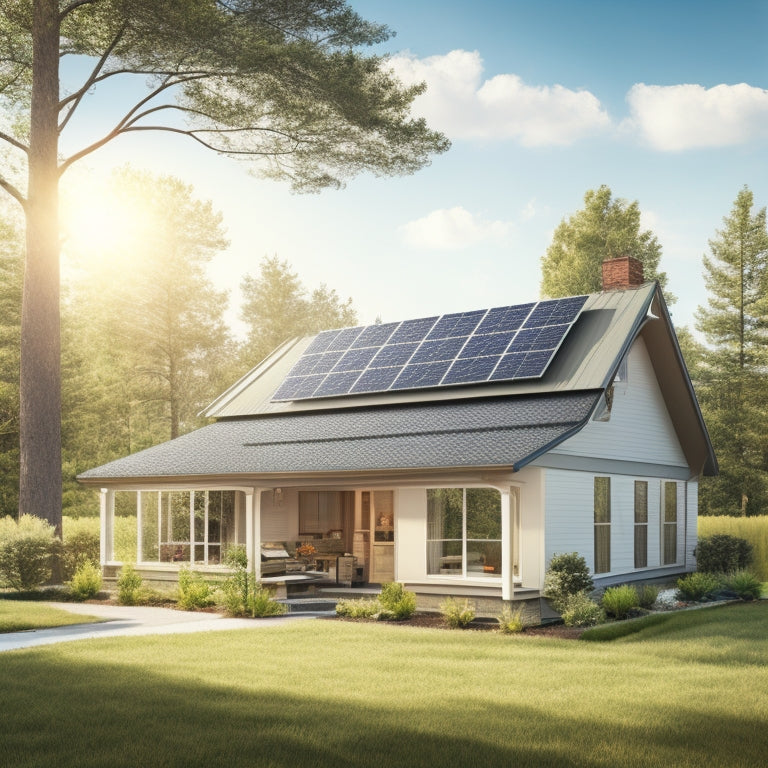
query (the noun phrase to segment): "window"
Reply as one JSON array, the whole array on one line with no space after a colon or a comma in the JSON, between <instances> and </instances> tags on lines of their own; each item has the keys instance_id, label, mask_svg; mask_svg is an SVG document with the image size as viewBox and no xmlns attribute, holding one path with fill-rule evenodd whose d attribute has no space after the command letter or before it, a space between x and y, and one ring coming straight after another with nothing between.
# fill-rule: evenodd
<instances>
[{"instance_id":1,"label":"window","mask_svg":"<svg viewBox=\"0 0 768 768\"><path fill-rule=\"evenodd\" d=\"M299 496L299 535L325 535L332 530L339 530L343 528L341 502L341 493L334 491L300 491Z\"/></svg>"},{"instance_id":2,"label":"window","mask_svg":"<svg viewBox=\"0 0 768 768\"><path fill-rule=\"evenodd\" d=\"M427 572L432 575L439 574L467 577L500 577L502 573L501 554L501 495L498 490L487 488L461 489L427 489Z\"/></svg>"},{"instance_id":3,"label":"window","mask_svg":"<svg viewBox=\"0 0 768 768\"><path fill-rule=\"evenodd\" d=\"M663 559L662 564L667 565L677 563L677 482L665 482L663 485L663 518L662 527Z\"/></svg>"},{"instance_id":4,"label":"window","mask_svg":"<svg viewBox=\"0 0 768 768\"><path fill-rule=\"evenodd\" d=\"M594 477L594 573L605 573L610 571L610 541L611 519L610 477Z\"/></svg>"},{"instance_id":5,"label":"window","mask_svg":"<svg viewBox=\"0 0 768 768\"><path fill-rule=\"evenodd\" d=\"M648 508L648 485L647 481L635 481L634 486L634 568L643 568L647 567L647 548Z\"/></svg>"}]
</instances>

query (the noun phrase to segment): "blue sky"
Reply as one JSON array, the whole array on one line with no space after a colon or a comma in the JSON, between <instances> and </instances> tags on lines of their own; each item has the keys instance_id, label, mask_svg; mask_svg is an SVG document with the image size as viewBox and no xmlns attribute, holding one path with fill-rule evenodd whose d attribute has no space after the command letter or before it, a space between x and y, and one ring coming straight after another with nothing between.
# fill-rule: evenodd
<instances>
[{"instance_id":1,"label":"blue sky","mask_svg":"<svg viewBox=\"0 0 768 768\"><path fill-rule=\"evenodd\" d=\"M743 184L750 187L760 208L768 204L768 53L768 4L765 0L604 2L554 0L490 1L359 0L351 4L366 18L388 24L398 34L382 47L403 80L426 80L430 89L414 108L453 140L452 149L414 176L390 179L358 178L341 191L299 197L283 186L248 174L244 166L166 136L122 138L89 159L89 173L103 173L123 163L179 176L223 212L232 245L210 265L215 284L232 292L232 321L237 315L239 281L245 273L255 274L264 255L287 260L310 289L323 281L343 297L351 296L363 323L523 302L539 296L540 260L558 223L581 207L585 191L607 183L616 197L639 201L645 226L655 232L663 245L662 267L669 275L669 289L679 297L672 314L678 325L692 325L695 308L706 301L701 258Z\"/></svg>"}]
</instances>

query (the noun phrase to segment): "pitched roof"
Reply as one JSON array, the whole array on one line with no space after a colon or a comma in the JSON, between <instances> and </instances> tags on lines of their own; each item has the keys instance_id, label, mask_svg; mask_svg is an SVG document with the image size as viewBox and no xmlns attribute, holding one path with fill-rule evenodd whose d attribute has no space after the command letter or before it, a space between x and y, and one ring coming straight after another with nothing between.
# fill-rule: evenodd
<instances>
[{"instance_id":1,"label":"pitched roof","mask_svg":"<svg viewBox=\"0 0 768 768\"><path fill-rule=\"evenodd\" d=\"M496 399L302 413L290 417L280 416L220 421L178 438L83 473L78 479L90 483L120 479L162 479L210 476L242 476L355 472L422 468L505 467L516 470L577 431L589 417L601 393L595 391Z\"/></svg>"},{"instance_id":2,"label":"pitched roof","mask_svg":"<svg viewBox=\"0 0 768 768\"><path fill-rule=\"evenodd\" d=\"M273 403L273 395L314 337L288 341L213 402L204 414L220 421L163 444L85 472L78 479L87 483L183 479L189 481L204 477L250 478L286 475L431 469L507 467L515 471L575 433L585 424L603 392L614 379L620 363L638 336L644 338L667 408L693 475L717 473L717 462L658 284L650 283L637 288L589 295L582 311L543 376L539 379Z\"/></svg>"}]
</instances>

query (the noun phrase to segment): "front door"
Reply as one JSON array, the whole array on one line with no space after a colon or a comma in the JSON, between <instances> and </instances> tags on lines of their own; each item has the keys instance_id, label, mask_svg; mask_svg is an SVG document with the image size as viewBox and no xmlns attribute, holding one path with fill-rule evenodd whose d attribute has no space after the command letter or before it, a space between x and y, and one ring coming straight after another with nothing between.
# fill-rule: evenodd
<instances>
[{"instance_id":1,"label":"front door","mask_svg":"<svg viewBox=\"0 0 768 768\"><path fill-rule=\"evenodd\" d=\"M394 580L394 556L395 540L393 491L362 491L360 495L360 511L359 518L361 533L368 533L368 547L361 548L367 561L367 580L372 583L386 583Z\"/></svg>"}]
</instances>

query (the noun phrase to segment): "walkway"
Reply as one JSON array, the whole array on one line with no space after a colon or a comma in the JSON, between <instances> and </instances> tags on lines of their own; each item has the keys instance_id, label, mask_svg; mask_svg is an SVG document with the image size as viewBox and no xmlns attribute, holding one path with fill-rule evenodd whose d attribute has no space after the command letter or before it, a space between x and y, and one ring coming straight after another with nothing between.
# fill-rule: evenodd
<instances>
[{"instance_id":1,"label":"walkway","mask_svg":"<svg viewBox=\"0 0 768 768\"><path fill-rule=\"evenodd\" d=\"M217 614L202 612L189 612L157 607L64 603L49 603L52 607L104 619L102 623L79 624L47 629L0 634L0 652L74 640L121 636L131 636L186 633L238 629L253 629L269 627L313 617L313 613L307 613L260 619L227 618Z\"/></svg>"}]
</instances>

